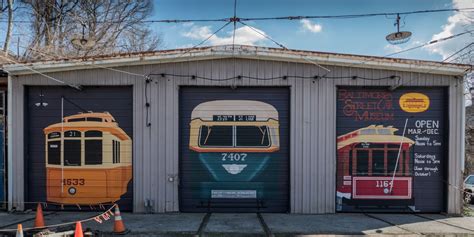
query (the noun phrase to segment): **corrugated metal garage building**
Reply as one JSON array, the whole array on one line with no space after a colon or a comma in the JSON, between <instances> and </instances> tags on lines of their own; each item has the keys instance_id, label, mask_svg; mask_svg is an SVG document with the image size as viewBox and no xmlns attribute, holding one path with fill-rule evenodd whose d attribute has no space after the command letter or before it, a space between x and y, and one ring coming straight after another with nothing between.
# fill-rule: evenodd
<instances>
[{"instance_id":1,"label":"corrugated metal garage building","mask_svg":"<svg viewBox=\"0 0 474 237\"><path fill-rule=\"evenodd\" d=\"M242 46L219 46L200 48L29 63L4 66L9 73L9 108L8 197L10 208L23 209L26 202L40 201L63 205L91 205L119 202L123 208L137 212L199 212L206 211L320 213L372 211L461 213L462 203L462 173L464 158L464 92L463 76L470 66L435 62Z\"/></svg>"}]
</instances>

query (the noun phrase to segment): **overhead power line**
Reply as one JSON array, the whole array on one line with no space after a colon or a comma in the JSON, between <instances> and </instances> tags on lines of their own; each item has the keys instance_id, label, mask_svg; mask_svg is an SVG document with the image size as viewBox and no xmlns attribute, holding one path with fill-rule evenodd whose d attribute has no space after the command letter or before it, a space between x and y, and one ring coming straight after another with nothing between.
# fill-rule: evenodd
<instances>
[{"instance_id":1,"label":"overhead power line","mask_svg":"<svg viewBox=\"0 0 474 237\"><path fill-rule=\"evenodd\" d=\"M42 75L42 76L54 81L58 83L63 84L76 89L79 90L81 90L81 86L79 85L71 84L53 77L45 74L32 68L27 66L23 64L19 64L19 63L15 61L10 59L7 57L0 54L0 57L6 60L15 64L15 65L19 65L26 69L31 71L36 74Z\"/></svg>"},{"instance_id":2,"label":"overhead power line","mask_svg":"<svg viewBox=\"0 0 474 237\"><path fill-rule=\"evenodd\" d=\"M357 14L335 15L318 15L296 16L292 16L270 17L260 17L240 18L241 21L252 21L275 20L290 20L313 19L344 19L361 18L365 17L384 16L410 15L417 14L435 13L444 12L455 12L474 11L474 8L450 8L452 9L447 9L425 10L412 11L402 12L396 12L374 13Z\"/></svg>"},{"instance_id":3,"label":"overhead power line","mask_svg":"<svg viewBox=\"0 0 474 237\"><path fill-rule=\"evenodd\" d=\"M288 16L266 17L257 17L237 18L241 21L255 21L278 20L290 20L313 19L348 19L369 17L382 16L410 15L419 14L437 13L446 12L469 12L474 11L474 8L451 8L447 9L439 9L423 10L400 12L386 12L372 13L354 14L332 15L308 15ZM232 17L227 18L219 18L197 19L170 19L142 20L137 22L146 23L180 23L203 22L232 22L236 20ZM18 23L31 23L35 21L30 20L14 20L11 22ZM122 23L125 21L93 21L96 23ZM0 22L9 22L6 20L0 20Z\"/></svg>"}]
</instances>

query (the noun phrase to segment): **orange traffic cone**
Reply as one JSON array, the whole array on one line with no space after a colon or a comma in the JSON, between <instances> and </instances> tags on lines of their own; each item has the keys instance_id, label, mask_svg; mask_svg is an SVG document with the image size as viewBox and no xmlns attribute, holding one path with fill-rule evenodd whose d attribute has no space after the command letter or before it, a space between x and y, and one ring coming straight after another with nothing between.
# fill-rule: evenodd
<instances>
[{"instance_id":1,"label":"orange traffic cone","mask_svg":"<svg viewBox=\"0 0 474 237\"><path fill-rule=\"evenodd\" d=\"M35 221L34 226L36 228L40 228L45 226L45 224L43 214L42 208L40 203L38 203L37 208Z\"/></svg>"},{"instance_id":2,"label":"orange traffic cone","mask_svg":"<svg viewBox=\"0 0 474 237\"><path fill-rule=\"evenodd\" d=\"M124 234L128 232L127 229L126 229L122 219L118 205L115 208L115 214L114 212L115 217L114 226L114 231L112 231L116 234Z\"/></svg>"},{"instance_id":3,"label":"orange traffic cone","mask_svg":"<svg viewBox=\"0 0 474 237\"><path fill-rule=\"evenodd\" d=\"M23 237L23 233L22 224L18 224L16 235L16 237Z\"/></svg>"},{"instance_id":4,"label":"orange traffic cone","mask_svg":"<svg viewBox=\"0 0 474 237\"><path fill-rule=\"evenodd\" d=\"M82 226L81 222L77 221L79 222L76 222L76 225L74 237L83 237L84 235L83 236Z\"/></svg>"}]
</instances>

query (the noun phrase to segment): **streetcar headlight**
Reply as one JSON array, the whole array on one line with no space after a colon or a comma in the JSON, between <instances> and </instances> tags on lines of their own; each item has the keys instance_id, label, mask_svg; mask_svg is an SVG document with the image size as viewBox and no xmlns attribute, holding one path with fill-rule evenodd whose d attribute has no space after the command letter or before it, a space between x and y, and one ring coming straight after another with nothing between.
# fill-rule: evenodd
<instances>
[{"instance_id":1,"label":"streetcar headlight","mask_svg":"<svg viewBox=\"0 0 474 237\"><path fill-rule=\"evenodd\" d=\"M68 189L68 193L71 195L75 195L77 191L75 187L71 187Z\"/></svg>"}]
</instances>

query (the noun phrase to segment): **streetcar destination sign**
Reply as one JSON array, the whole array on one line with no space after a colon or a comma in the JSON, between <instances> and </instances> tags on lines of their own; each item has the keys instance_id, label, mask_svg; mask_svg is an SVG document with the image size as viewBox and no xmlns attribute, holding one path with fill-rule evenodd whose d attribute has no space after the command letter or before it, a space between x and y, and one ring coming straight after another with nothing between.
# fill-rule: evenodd
<instances>
[{"instance_id":1,"label":"streetcar destination sign","mask_svg":"<svg viewBox=\"0 0 474 237\"><path fill-rule=\"evenodd\" d=\"M256 115L234 115L213 115L213 121L224 122L228 122L232 121L243 122L256 121Z\"/></svg>"}]
</instances>

